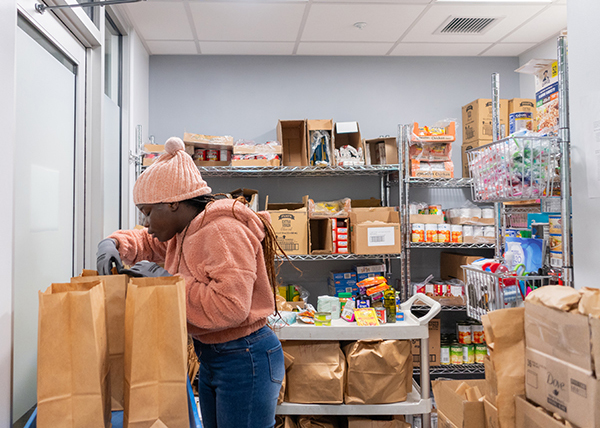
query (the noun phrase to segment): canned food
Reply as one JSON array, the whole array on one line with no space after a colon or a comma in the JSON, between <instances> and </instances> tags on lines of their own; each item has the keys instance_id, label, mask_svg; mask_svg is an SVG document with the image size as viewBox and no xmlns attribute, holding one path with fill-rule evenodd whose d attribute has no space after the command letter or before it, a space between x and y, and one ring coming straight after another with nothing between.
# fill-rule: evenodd
<instances>
[{"instance_id":1,"label":"canned food","mask_svg":"<svg viewBox=\"0 0 600 428\"><path fill-rule=\"evenodd\" d=\"M207 149L197 148L194 150L194 154L193 158L196 160L202 161L206 161L207 159Z\"/></svg>"},{"instance_id":2,"label":"canned food","mask_svg":"<svg viewBox=\"0 0 600 428\"><path fill-rule=\"evenodd\" d=\"M219 155L219 160L222 161L226 161L230 160L229 151L226 149L221 149Z\"/></svg>"},{"instance_id":3,"label":"canned food","mask_svg":"<svg viewBox=\"0 0 600 428\"><path fill-rule=\"evenodd\" d=\"M441 215L443 214L441 205L429 205L428 210L430 215Z\"/></svg>"},{"instance_id":4,"label":"canned food","mask_svg":"<svg viewBox=\"0 0 600 428\"><path fill-rule=\"evenodd\" d=\"M412 233L411 238L412 242L425 242L425 225L416 223L412 225Z\"/></svg>"},{"instance_id":5,"label":"canned food","mask_svg":"<svg viewBox=\"0 0 600 428\"><path fill-rule=\"evenodd\" d=\"M470 344L463 344L462 349L462 360L463 364L473 364L475 361L475 350L474 345Z\"/></svg>"},{"instance_id":6,"label":"canned food","mask_svg":"<svg viewBox=\"0 0 600 428\"><path fill-rule=\"evenodd\" d=\"M315 312L314 317L315 326L331 326L331 313L327 312Z\"/></svg>"},{"instance_id":7,"label":"canned food","mask_svg":"<svg viewBox=\"0 0 600 428\"><path fill-rule=\"evenodd\" d=\"M437 228L438 232L437 237L438 238L437 242L443 243L447 243L451 242L451 228L449 224L439 224Z\"/></svg>"},{"instance_id":8,"label":"canned food","mask_svg":"<svg viewBox=\"0 0 600 428\"><path fill-rule=\"evenodd\" d=\"M462 345L456 342L455 342L450 345L450 364L462 364L463 360L463 352Z\"/></svg>"},{"instance_id":9,"label":"canned food","mask_svg":"<svg viewBox=\"0 0 600 428\"><path fill-rule=\"evenodd\" d=\"M462 243L463 241L463 226L461 225L451 225L451 242L454 243Z\"/></svg>"},{"instance_id":10,"label":"canned food","mask_svg":"<svg viewBox=\"0 0 600 428\"><path fill-rule=\"evenodd\" d=\"M484 344L485 342L484 329L482 325L483 324L477 323L471 325L472 335L472 343L477 344Z\"/></svg>"},{"instance_id":11,"label":"canned food","mask_svg":"<svg viewBox=\"0 0 600 428\"><path fill-rule=\"evenodd\" d=\"M377 318L380 324L385 324L386 322L386 311L385 307L375 307Z\"/></svg>"},{"instance_id":12,"label":"canned food","mask_svg":"<svg viewBox=\"0 0 600 428\"><path fill-rule=\"evenodd\" d=\"M450 344L448 343L443 343L441 344L440 353L440 364L443 365L447 365L451 364L450 359Z\"/></svg>"},{"instance_id":13,"label":"canned food","mask_svg":"<svg viewBox=\"0 0 600 428\"><path fill-rule=\"evenodd\" d=\"M465 225L464 224L462 234L463 232L463 239L466 237L472 237L474 234L474 230L473 226Z\"/></svg>"},{"instance_id":14,"label":"canned food","mask_svg":"<svg viewBox=\"0 0 600 428\"><path fill-rule=\"evenodd\" d=\"M473 346L475 346L475 362L478 363L484 363L484 359L487 354L487 345L485 344L478 344Z\"/></svg>"},{"instance_id":15,"label":"canned food","mask_svg":"<svg viewBox=\"0 0 600 428\"><path fill-rule=\"evenodd\" d=\"M509 114L509 133L512 134L516 133L520 131L533 131L533 123L532 112L515 112Z\"/></svg>"},{"instance_id":16,"label":"canned food","mask_svg":"<svg viewBox=\"0 0 600 428\"><path fill-rule=\"evenodd\" d=\"M207 150L207 154L206 154L208 162L209 161L219 161L219 150Z\"/></svg>"},{"instance_id":17,"label":"canned food","mask_svg":"<svg viewBox=\"0 0 600 428\"><path fill-rule=\"evenodd\" d=\"M425 242L437 242L437 225L435 224L425 224Z\"/></svg>"},{"instance_id":18,"label":"canned food","mask_svg":"<svg viewBox=\"0 0 600 428\"><path fill-rule=\"evenodd\" d=\"M457 330L458 342L461 344L472 344L472 332L470 323L466 322L460 322L462 323L457 323Z\"/></svg>"}]
</instances>

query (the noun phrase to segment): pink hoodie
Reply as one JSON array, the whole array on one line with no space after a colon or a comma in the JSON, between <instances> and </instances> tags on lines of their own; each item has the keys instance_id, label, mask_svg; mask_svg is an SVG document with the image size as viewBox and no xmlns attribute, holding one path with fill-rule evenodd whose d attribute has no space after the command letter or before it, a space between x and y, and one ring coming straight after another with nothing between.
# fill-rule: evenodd
<instances>
[{"instance_id":1,"label":"pink hoodie","mask_svg":"<svg viewBox=\"0 0 600 428\"><path fill-rule=\"evenodd\" d=\"M222 343L243 337L266 325L266 319L274 310L274 296L267 275L261 243L265 235L263 224L254 212L242 204L225 198L210 204L202 213L192 220L184 237L182 232L166 242L160 242L147 233L147 229L119 231L109 237L119 241L119 251L125 264L132 264L146 260L165 264L165 269L172 274L179 274L185 279L188 332L195 338L204 343ZM261 213L266 218L270 217Z\"/></svg>"}]
</instances>

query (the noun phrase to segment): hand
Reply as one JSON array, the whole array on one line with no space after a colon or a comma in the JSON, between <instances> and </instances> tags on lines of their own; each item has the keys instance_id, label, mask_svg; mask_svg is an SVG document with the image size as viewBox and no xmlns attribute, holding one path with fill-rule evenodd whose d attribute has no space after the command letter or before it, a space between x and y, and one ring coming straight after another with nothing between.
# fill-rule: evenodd
<instances>
[{"instance_id":1,"label":"hand","mask_svg":"<svg viewBox=\"0 0 600 428\"><path fill-rule=\"evenodd\" d=\"M129 269L123 269L119 270L119 274L126 274L133 277L159 277L172 276L168 271L161 267L157 264L146 260L138 262Z\"/></svg>"},{"instance_id":2,"label":"hand","mask_svg":"<svg viewBox=\"0 0 600 428\"><path fill-rule=\"evenodd\" d=\"M97 256L97 270L100 275L111 275L114 261L118 271L123 269L121 258L116 246L116 241L110 238L102 240L98 245Z\"/></svg>"}]
</instances>

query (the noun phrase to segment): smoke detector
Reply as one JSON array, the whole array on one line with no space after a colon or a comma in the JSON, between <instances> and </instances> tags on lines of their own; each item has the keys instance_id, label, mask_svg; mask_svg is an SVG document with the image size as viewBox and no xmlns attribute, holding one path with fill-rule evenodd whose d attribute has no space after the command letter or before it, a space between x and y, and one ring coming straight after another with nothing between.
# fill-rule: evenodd
<instances>
[{"instance_id":1,"label":"smoke detector","mask_svg":"<svg viewBox=\"0 0 600 428\"><path fill-rule=\"evenodd\" d=\"M353 26L361 30L365 28L367 25L367 23L365 22L357 22L353 24Z\"/></svg>"}]
</instances>

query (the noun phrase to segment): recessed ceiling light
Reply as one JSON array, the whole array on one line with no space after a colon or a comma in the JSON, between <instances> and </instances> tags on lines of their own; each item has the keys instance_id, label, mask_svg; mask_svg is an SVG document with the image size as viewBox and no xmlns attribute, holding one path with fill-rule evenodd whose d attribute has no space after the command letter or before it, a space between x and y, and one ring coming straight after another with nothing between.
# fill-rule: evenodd
<instances>
[{"instance_id":1,"label":"recessed ceiling light","mask_svg":"<svg viewBox=\"0 0 600 428\"><path fill-rule=\"evenodd\" d=\"M469 2L470 3L550 3L554 0L437 0L438 3L446 2L463 3Z\"/></svg>"}]
</instances>

